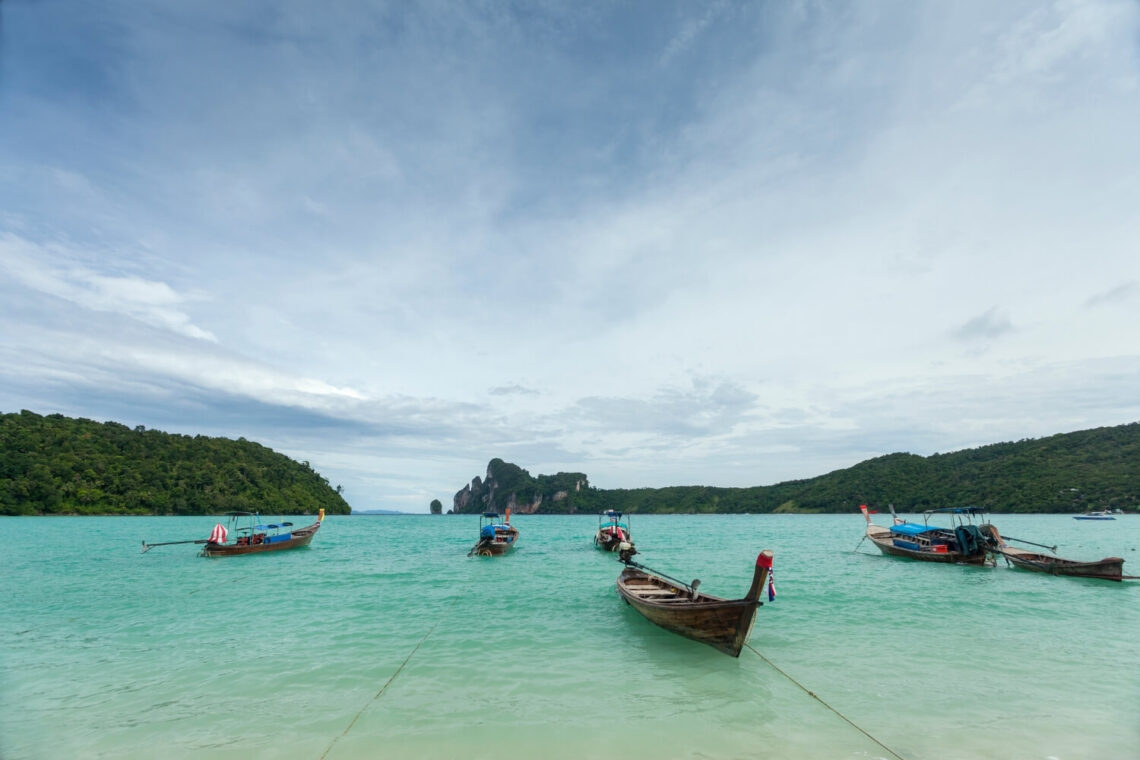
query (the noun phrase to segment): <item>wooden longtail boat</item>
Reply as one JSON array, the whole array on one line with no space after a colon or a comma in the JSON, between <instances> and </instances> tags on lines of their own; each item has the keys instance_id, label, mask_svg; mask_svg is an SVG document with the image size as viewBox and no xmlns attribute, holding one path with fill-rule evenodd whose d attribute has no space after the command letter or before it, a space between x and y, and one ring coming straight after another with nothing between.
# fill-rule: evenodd
<instances>
[{"instance_id":1,"label":"wooden longtail boat","mask_svg":"<svg viewBox=\"0 0 1140 760\"><path fill-rule=\"evenodd\" d=\"M617 590L621 597L649 621L669 631L710 646L736 658L750 635L758 607L762 605L759 598L766 579L770 579L773 557L771 550L764 550L758 555L751 587L742 599L728 600L698 592L699 580L686 584L628 560L617 582ZM769 599L775 598L774 586L769 585Z\"/></svg>"},{"instance_id":2,"label":"wooden longtail boat","mask_svg":"<svg viewBox=\"0 0 1140 760\"><path fill-rule=\"evenodd\" d=\"M263 524L257 512L232 512L226 514L231 526L227 532L236 534L234 542L228 544L223 537L221 542L207 541L200 552L201 556L211 557L230 556L292 549L307 546L320 528L324 518L324 509L322 508L315 523L303 528L292 530L292 523L288 522Z\"/></svg>"},{"instance_id":3,"label":"wooden longtail boat","mask_svg":"<svg viewBox=\"0 0 1140 760\"><path fill-rule=\"evenodd\" d=\"M599 515L599 526L594 538L594 543L596 547L609 552L617 551L622 542L632 543L631 533L628 522L621 523L622 513L614 510L607 510Z\"/></svg>"},{"instance_id":4,"label":"wooden longtail boat","mask_svg":"<svg viewBox=\"0 0 1140 760\"><path fill-rule=\"evenodd\" d=\"M321 507L316 524L290 531L294 523L262 524L259 513L242 511L225 513L228 525L216 524L209 538L159 542L155 543L142 542L142 552L145 553L154 547L178 544L189 544L204 545L198 556L225 556L283 550L307 546L323 522L325 510ZM235 538L231 544L228 537L232 533Z\"/></svg>"},{"instance_id":5,"label":"wooden longtail boat","mask_svg":"<svg viewBox=\"0 0 1140 760\"><path fill-rule=\"evenodd\" d=\"M923 523L909 523L894 517L890 528L872 524L866 504L860 506L867 523L865 538L869 539L885 554L932 562L982 565L986 562L991 549L997 546L996 529L987 523L973 525L973 517L984 519L985 510L979 507L945 508L925 511ZM951 515L952 527L929 526L929 517L934 514Z\"/></svg>"},{"instance_id":6,"label":"wooden longtail boat","mask_svg":"<svg viewBox=\"0 0 1140 760\"><path fill-rule=\"evenodd\" d=\"M475 555L480 556L496 556L504 554L514 547L519 537L519 531L509 524L510 512L509 507L502 522L497 512L486 512L481 515L479 539L469 552L467 556Z\"/></svg>"},{"instance_id":7,"label":"wooden longtail boat","mask_svg":"<svg viewBox=\"0 0 1140 760\"><path fill-rule=\"evenodd\" d=\"M1004 546L997 551L1012 565L1026 570L1050 574L1102 579L1120 582L1124 578L1122 568L1124 560L1118 557L1108 557L1097 561L1085 562L1067 559L1051 555L1031 552L1013 547Z\"/></svg>"}]
</instances>

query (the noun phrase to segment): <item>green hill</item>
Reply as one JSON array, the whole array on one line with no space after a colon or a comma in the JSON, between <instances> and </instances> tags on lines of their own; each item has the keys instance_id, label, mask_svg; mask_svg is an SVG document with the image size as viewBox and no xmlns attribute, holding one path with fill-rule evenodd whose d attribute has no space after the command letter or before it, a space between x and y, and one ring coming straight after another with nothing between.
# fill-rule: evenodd
<instances>
[{"instance_id":1,"label":"green hill","mask_svg":"<svg viewBox=\"0 0 1140 760\"><path fill-rule=\"evenodd\" d=\"M0 514L160 514L183 515L214 514L234 510L257 511L270 514L314 514L322 507L330 514L348 514L351 509L337 491L305 462L300 463L252 441L180 435L111 423L26 412L0 415Z\"/></svg>"},{"instance_id":2,"label":"green hill","mask_svg":"<svg viewBox=\"0 0 1140 760\"><path fill-rule=\"evenodd\" d=\"M978 505L996 512L1069 512L1106 507L1134 510L1140 503L1140 422L1012 442L1002 443L927 457L903 453L890 454L810 479L744 488L697 486L606 490L592 487L582 472L533 477L517 466L495 458L489 463L485 481L477 477L454 497L452 511L460 513L511 508L518 513L559 513L596 512L611 508L627 512L678 513L848 512L865 503L880 509L892 503L899 511L918 511L936 507Z\"/></svg>"}]
</instances>

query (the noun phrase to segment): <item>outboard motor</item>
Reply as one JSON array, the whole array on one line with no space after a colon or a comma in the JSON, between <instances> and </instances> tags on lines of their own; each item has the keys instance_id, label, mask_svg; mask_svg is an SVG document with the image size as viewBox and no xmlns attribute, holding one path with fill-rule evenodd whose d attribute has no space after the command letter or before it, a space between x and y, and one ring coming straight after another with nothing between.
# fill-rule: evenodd
<instances>
[{"instance_id":1,"label":"outboard motor","mask_svg":"<svg viewBox=\"0 0 1140 760\"><path fill-rule=\"evenodd\" d=\"M989 549L997 549L1002 547L1005 543L1000 534L994 525L988 523L980 526L980 531L984 538L985 543Z\"/></svg>"},{"instance_id":2,"label":"outboard motor","mask_svg":"<svg viewBox=\"0 0 1140 760\"><path fill-rule=\"evenodd\" d=\"M625 563L628 563L637 551L631 542L623 541L618 546L619 560Z\"/></svg>"},{"instance_id":3,"label":"outboard motor","mask_svg":"<svg viewBox=\"0 0 1140 760\"><path fill-rule=\"evenodd\" d=\"M955 529L955 533L959 546L959 551L966 555L973 555L978 553L981 547L982 538L981 533L975 525L960 525Z\"/></svg>"}]
</instances>

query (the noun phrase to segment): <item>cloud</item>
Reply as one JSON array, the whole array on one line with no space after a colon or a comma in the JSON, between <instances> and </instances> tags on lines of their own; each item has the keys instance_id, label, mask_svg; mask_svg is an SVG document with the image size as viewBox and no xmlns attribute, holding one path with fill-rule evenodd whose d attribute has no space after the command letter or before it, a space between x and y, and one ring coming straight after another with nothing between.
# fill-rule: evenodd
<instances>
[{"instance_id":1,"label":"cloud","mask_svg":"<svg viewBox=\"0 0 1140 760\"><path fill-rule=\"evenodd\" d=\"M665 47L660 57L660 64L664 66L669 64L691 46L704 29L708 27L717 16L723 14L725 7L724 2L712 2L703 6L703 14L695 18L684 20L679 29Z\"/></svg>"},{"instance_id":2,"label":"cloud","mask_svg":"<svg viewBox=\"0 0 1140 760\"><path fill-rule=\"evenodd\" d=\"M239 3L211 9L171 1L142 14L114 4L94 12L77 2L6 7L28 33L6 39L0 202L0 399L7 407L123 416L128 423L253 437L333 468L337 479L370 504L456 487L499 455L536 472L575 469L608 486L698 482L745 485L806 476L897 449L936 450L1134 416L1134 394L1120 378L1134 360L1140 188L1136 178L1140 9L1128 1L1013 3L761 4L545 5L344 6L315 12L305 3Z\"/></svg>"},{"instance_id":3,"label":"cloud","mask_svg":"<svg viewBox=\"0 0 1140 760\"><path fill-rule=\"evenodd\" d=\"M981 314L969 320L954 331L954 336L960 340L970 341L980 339L992 339L1011 332L1014 328L1008 315L996 307L994 307Z\"/></svg>"},{"instance_id":4,"label":"cloud","mask_svg":"<svg viewBox=\"0 0 1140 760\"><path fill-rule=\"evenodd\" d=\"M491 396L539 396L540 392L534 389L515 384L510 385L500 386L488 390Z\"/></svg>"},{"instance_id":5,"label":"cloud","mask_svg":"<svg viewBox=\"0 0 1140 760\"><path fill-rule=\"evenodd\" d=\"M1093 308L1107 305L1134 301L1140 293L1140 284L1136 281L1129 281L1103 292L1097 293L1085 300L1084 305L1089 308Z\"/></svg>"},{"instance_id":6,"label":"cloud","mask_svg":"<svg viewBox=\"0 0 1140 760\"><path fill-rule=\"evenodd\" d=\"M62 245L36 245L12 235L5 235L0 238L0 267L17 283L50 296L62 299L88 310L117 313L186 337L208 341L217 341L214 335L192 324L189 316L180 307L190 299L178 293L167 284L131 275L118 276L99 273L79 263L76 256Z\"/></svg>"}]
</instances>

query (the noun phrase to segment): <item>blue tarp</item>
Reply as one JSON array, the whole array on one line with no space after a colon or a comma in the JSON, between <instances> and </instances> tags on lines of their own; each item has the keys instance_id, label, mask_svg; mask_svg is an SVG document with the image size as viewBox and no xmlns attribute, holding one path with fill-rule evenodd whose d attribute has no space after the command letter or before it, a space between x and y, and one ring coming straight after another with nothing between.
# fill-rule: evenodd
<instances>
[{"instance_id":1,"label":"blue tarp","mask_svg":"<svg viewBox=\"0 0 1140 760\"><path fill-rule=\"evenodd\" d=\"M908 535L912 536L921 534L929 531L936 530L936 528L918 524L908 523L901 523L903 524L894 525L890 527L891 532L895 534Z\"/></svg>"},{"instance_id":2,"label":"blue tarp","mask_svg":"<svg viewBox=\"0 0 1140 760\"><path fill-rule=\"evenodd\" d=\"M482 538L493 538L495 534L495 525L486 525L481 528L480 534Z\"/></svg>"}]
</instances>

